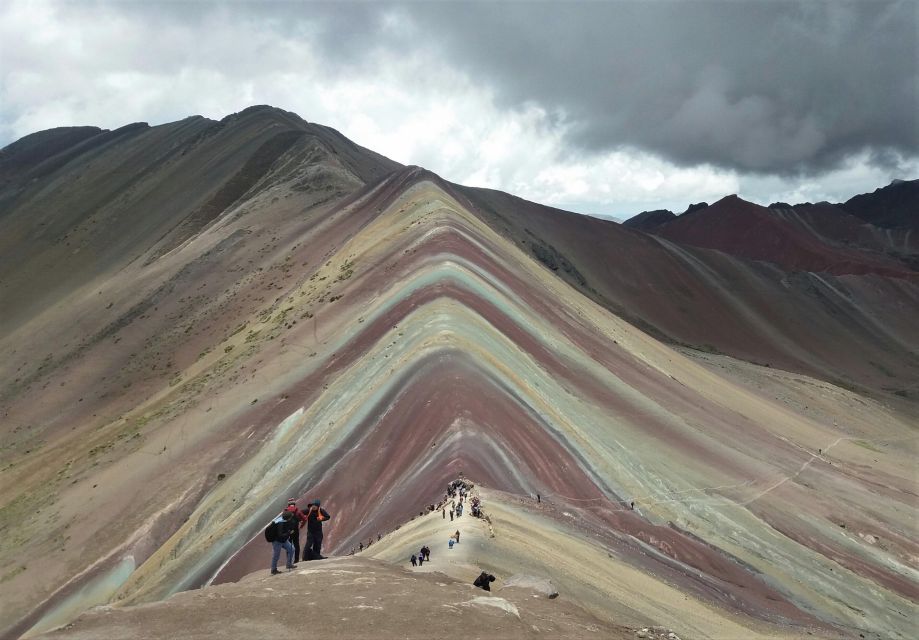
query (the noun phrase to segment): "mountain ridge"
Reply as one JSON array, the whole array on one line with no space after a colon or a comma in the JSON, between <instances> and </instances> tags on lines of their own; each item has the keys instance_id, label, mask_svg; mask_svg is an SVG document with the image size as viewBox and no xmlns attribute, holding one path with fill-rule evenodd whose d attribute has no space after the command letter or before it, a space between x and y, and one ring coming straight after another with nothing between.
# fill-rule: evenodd
<instances>
[{"instance_id":1,"label":"mountain ridge","mask_svg":"<svg viewBox=\"0 0 919 640\"><path fill-rule=\"evenodd\" d=\"M917 551L908 534L911 422L918 413L908 386L919 367L914 352L919 291L911 280L875 274L836 276L791 272L531 203L501 192L457 186L419 167L394 166L328 136L330 145L303 145L299 136L183 240L158 253L162 235L116 252L108 269L51 256L46 264L71 270L80 287L47 293L39 312L25 310L0 333L0 415L5 423L0 459L3 501L0 505L0 603L7 636L47 628L94 604L128 605L161 601L175 592L245 575L266 562L261 529L291 495L302 503L317 496L334 511L325 548L338 555L379 532L391 537L379 550L391 562L417 542L438 514L415 520L460 473L476 480L496 539L484 536L474 561L510 572L529 567L578 593L578 603L610 625L685 625L693 637L715 637L730 624L764 637L795 637L816 626L841 635L859 630L908 637L908 622L881 613L914 602L908 559ZM163 219L174 224L224 188L292 116L257 109L217 130L198 120L135 136L118 157L149 157L146 145L173 160L150 163L135 187L156 202L193 200ZM41 222L63 226L64 206L83 186L53 173L18 195L17 211L0 221L1 238L12 223L23 242L42 237ZM35 261L5 262L0 291L22 308L26 290L9 286L11 276L36 283ZM62 544L58 557L19 560L19 548L37 527ZM618 583L620 574L654 589L653 607L631 598L636 582ZM179 162L164 147L204 135ZM130 180L96 157L95 179ZM81 238L87 248L106 232L88 227ZM110 205L112 218L127 215L131 199ZM94 174L83 165L66 168L63 177ZM210 180L175 180L181 167ZM552 507L533 507L538 492Z\"/></svg>"}]
</instances>

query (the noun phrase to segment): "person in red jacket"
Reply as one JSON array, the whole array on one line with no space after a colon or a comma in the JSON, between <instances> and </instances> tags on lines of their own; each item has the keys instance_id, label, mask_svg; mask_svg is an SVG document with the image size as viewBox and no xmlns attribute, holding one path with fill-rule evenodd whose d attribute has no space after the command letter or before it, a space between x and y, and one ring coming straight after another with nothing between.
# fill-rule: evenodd
<instances>
[{"instance_id":1,"label":"person in red jacket","mask_svg":"<svg viewBox=\"0 0 919 640\"><path fill-rule=\"evenodd\" d=\"M296 505L296 499L290 498L285 510L293 513L296 520L298 520L299 524L296 531L291 536L291 540L294 550L294 555L293 562L295 563L300 561L300 531L306 523L308 518Z\"/></svg>"}]
</instances>

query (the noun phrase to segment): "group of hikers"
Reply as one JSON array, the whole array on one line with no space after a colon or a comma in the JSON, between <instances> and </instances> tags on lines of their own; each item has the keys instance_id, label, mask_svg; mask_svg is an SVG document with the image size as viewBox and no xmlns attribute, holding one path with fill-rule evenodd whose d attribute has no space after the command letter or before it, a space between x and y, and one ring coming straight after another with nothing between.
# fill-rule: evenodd
<instances>
[{"instance_id":1,"label":"group of hikers","mask_svg":"<svg viewBox=\"0 0 919 640\"><path fill-rule=\"evenodd\" d=\"M318 498L310 502L305 512L298 507L296 499L290 497L286 508L265 528L265 539L272 543L273 549L271 565L271 575L281 574L277 567L282 548L286 553L286 568L290 570L296 567L301 558L300 549L300 529L307 528L306 541L302 556L303 561L325 559L321 554L323 535L322 524L331 518L330 514L321 507L321 502Z\"/></svg>"},{"instance_id":2,"label":"group of hikers","mask_svg":"<svg viewBox=\"0 0 919 640\"><path fill-rule=\"evenodd\" d=\"M469 497L474 484L464 479L460 478L451 482L448 486L443 499L437 506L431 505L428 510L441 510L444 519L449 515L451 521L456 517L462 517L467 503L471 506L471 514L475 517L483 517L480 498L476 496ZM450 511L446 509L448 500L450 503Z\"/></svg>"},{"instance_id":3,"label":"group of hikers","mask_svg":"<svg viewBox=\"0 0 919 640\"><path fill-rule=\"evenodd\" d=\"M273 550L271 565L271 575L279 574L278 564L282 550L286 552L286 569L291 570L297 567L297 562L324 559L321 553L323 537L322 523L331 519L330 514L322 507L319 498L309 502L305 511L300 509L295 498L290 498L281 513L271 521L264 531L266 540L272 543ZM462 516L466 504L471 505L471 514L476 517L482 517L481 502L478 496L469 496L474 484L461 478L449 483L443 499L438 505L430 504L427 512L441 511L444 520L449 512L450 520ZM418 554L412 554L410 561L413 566L423 566L424 561L430 561L430 548L426 545L421 547ZM452 549L460 540L460 531L456 530L448 539L448 548ZM306 528L306 541L301 557L300 538L300 530ZM366 547L372 546L373 538L369 538ZM364 551L365 545L361 542L358 551ZM487 579L482 588L488 590ZM382 538L381 534L377 534L377 542ZM350 554L354 555L356 549L352 548ZM448 501L450 508L447 512Z\"/></svg>"},{"instance_id":4,"label":"group of hikers","mask_svg":"<svg viewBox=\"0 0 919 640\"><path fill-rule=\"evenodd\" d=\"M430 561L430 548L425 545L421 547L421 548L417 556L413 553L410 560L412 566L423 566L424 561Z\"/></svg>"},{"instance_id":5,"label":"group of hikers","mask_svg":"<svg viewBox=\"0 0 919 640\"><path fill-rule=\"evenodd\" d=\"M322 507L320 499L315 499L308 503L306 511L299 509L296 498L290 498L282 511L266 528L264 532L265 537L272 545L271 575L279 575L278 564L282 549L286 552L286 570L296 569L299 560L307 561L325 559L321 554L323 535L322 524L331 519L330 514ZM441 504L428 506L429 513L440 509L445 520L447 512L446 507L447 500L451 500L450 519L462 516L464 502L469 494L473 484L461 479L450 483ZM413 567L421 567L426 562L430 562L431 550L425 543L417 554L411 554L410 562ZM490 583L495 581L496 577L484 571L474 580L473 585L486 591L490 591ZM472 514L476 517L482 517L480 499L474 495L470 500ZM454 545L460 542L461 532L457 529L448 539L448 548L453 549ZM300 543L300 531L306 527L306 542L301 558ZM368 548L374 541L371 537L367 544ZM378 533L377 542L383 537ZM360 550L365 548L361 541ZM352 547L351 555L355 554Z\"/></svg>"}]
</instances>

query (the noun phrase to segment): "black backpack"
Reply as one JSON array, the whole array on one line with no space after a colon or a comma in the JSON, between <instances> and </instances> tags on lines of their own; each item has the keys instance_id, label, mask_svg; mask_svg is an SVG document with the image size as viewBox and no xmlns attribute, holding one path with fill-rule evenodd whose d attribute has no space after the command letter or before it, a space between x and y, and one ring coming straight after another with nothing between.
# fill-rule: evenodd
<instances>
[{"instance_id":1,"label":"black backpack","mask_svg":"<svg viewBox=\"0 0 919 640\"><path fill-rule=\"evenodd\" d=\"M279 524L273 521L267 525L264 531L265 540L269 542L274 542L279 540L277 524Z\"/></svg>"}]
</instances>

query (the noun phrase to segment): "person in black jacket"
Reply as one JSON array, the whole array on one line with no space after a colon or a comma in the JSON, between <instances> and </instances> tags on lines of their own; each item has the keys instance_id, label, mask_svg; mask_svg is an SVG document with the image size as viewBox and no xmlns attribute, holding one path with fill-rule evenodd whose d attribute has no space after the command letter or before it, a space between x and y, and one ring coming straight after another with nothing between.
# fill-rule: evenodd
<instances>
[{"instance_id":1,"label":"person in black jacket","mask_svg":"<svg viewBox=\"0 0 919 640\"><path fill-rule=\"evenodd\" d=\"M330 516L328 512L320 507L320 499L314 499L306 512L307 519L306 526L307 530L306 543L304 551L304 560L314 560L325 559L321 554L321 549L323 537L322 523L329 520Z\"/></svg>"},{"instance_id":2,"label":"person in black jacket","mask_svg":"<svg viewBox=\"0 0 919 640\"><path fill-rule=\"evenodd\" d=\"M483 571L476 579L473 584L475 586L487 591L490 591L490 583L495 581L495 576Z\"/></svg>"},{"instance_id":3,"label":"person in black jacket","mask_svg":"<svg viewBox=\"0 0 919 640\"><path fill-rule=\"evenodd\" d=\"M281 548L285 550L287 557L287 569L290 570L296 567L293 556L294 550L291 540L291 536L297 532L298 526L293 513L289 511L285 511L272 522L275 529L275 536L272 542L273 552L271 566L271 574L274 575L281 573L277 568L278 561L280 557Z\"/></svg>"}]
</instances>

